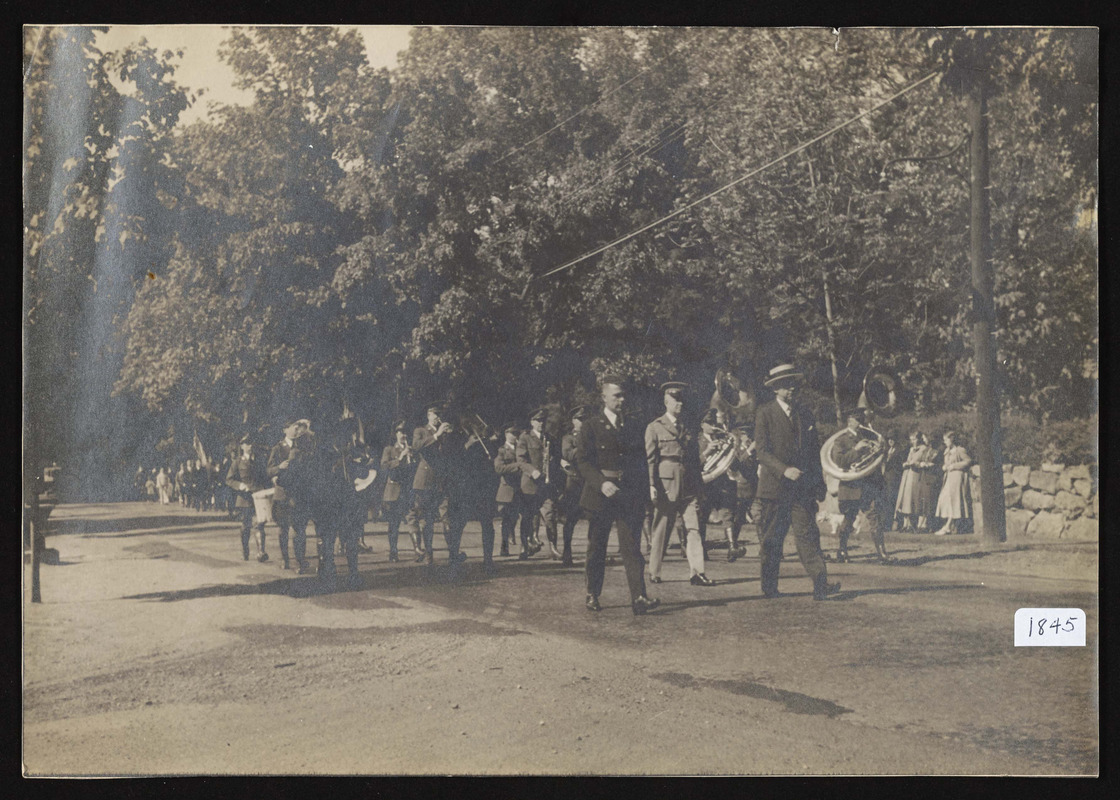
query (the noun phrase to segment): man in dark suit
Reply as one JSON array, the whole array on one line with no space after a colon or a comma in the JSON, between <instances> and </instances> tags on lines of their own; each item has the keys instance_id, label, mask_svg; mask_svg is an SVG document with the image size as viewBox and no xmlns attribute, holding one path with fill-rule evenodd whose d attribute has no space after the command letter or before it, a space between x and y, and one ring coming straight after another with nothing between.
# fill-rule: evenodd
<instances>
[{"instance_id":1,"label":"man in dark suit","mask_svg":"<svg viewBox=\"0 0 1120 800\"><path fill-rule=\"evenodd\" d=\"M390 551L389 562L399 562L398 548L399 532L401 522L412 505L412 485L417 467L417 459L410 448L406 423L400 419L394 426L393 433L395 441L384 448L381 460L382 471L387 475L382 500L388 524L388 535ZM413 538L414 551L418 556L424 552L414 535Z\"/></svg>"},{"instance_id":2,"label":"man in dark suit","mask_svg":"<svg viewBox=\"0 0 1120 800\"><path fill-rule=\"evenodd\" d=\"M435 519L439 517L444 529L444 536L449 552L449 560L452 565L460 564L466 557L459 551L453 522L450 518L451 509L444 505L448 500L448 485L453 478L452 467L455 462L453 447L463 445L462 441L452 442L453 426L441 418L445 407L441 402L428 403L425 409L428 419L427 425L416 428L413 436L412 449L420 458L413 482L413 492L415 499L411 523L414 531L418 529L420 515L424 518L423 541L426 552L417 558L418 562L426 560L429 565L434 564L433 543Z\"/></svg>"},{"instance_id":3,"label":"man in dark suit","mask_svg":"<svg viewBox=\"0 0 1120 800\"><path fill-rule=\"evenodd\" d=\"M604 577L607 545L612 524L616 524L634 615L641 615L657 607L659 600L647 598L643 573L644 564L638 540L647 496L648 476L641 427L632 421L627 422L622 415L625 396L621 377L609 376L601 380L602 409L598 413L589 417L582 426L577 444L577 467L584 481L580 505L589 515L586 607L593 612L602 611L599 599Z\"/></svg>"},{"instance_id":4,"label":"man in dark suit","mask_svg":"<svg viewBox=\"0 0 1120 800\"><path fill-rule=\"evenodd\" d=\"M500 555L507 556L511 555L509 547L516 541L517 522L521 507L520 477L521 473L516 456L517 441L520 434L520 427L515 423L509 423L503 427L505 442L498 449L493 462L495 473L500 477L496 497L498 515L501 519L501 533L502 537ZM535 549L523 557L528 558Z\"/></svg>"},{"instance_id":5,"label":"man in dark suit","mask_svg":"<svg viewBox=\"0 0 1120 800\"><path fill-rule=\"evenodd\" d=\"M661 583L661 565L667 537L678 517L682 518L686 529L686 554L690 568L690 582L695 586L712 586L716 583L704 574L704 549L699 530L699 496L701 485L701 466L698 440L695 432L688 430L681 416L687 384L679 382L667 382L661 386L666 413L647 424L644 437L649 483L649 498L654 507L651 529L650 564L650 583Z\"/></svg>"},{"instance_id":6,"label":"man in dark suit","mask_svg":"<svg viewBox=\"0 0 1120 800\"><path fill-rule=\"evenodd\" d=\"M778 578L785 537L792 530L800 560L813 582L815 600L823 600L840 589L839 583L828 584L826 567L820 549L820 535L816 523L816 514L819 501L824 499L826 488L820 464L819 439L811 413L794 401L802 376L792 365L784 364L772 369L765 385L775 391L776 399L758 409L755 422L757 457L761 465L757 496L761 503L760 537L761 585L763 595L769 598L778 597Z\"/></svg>"},{"instance_id":7,"label":"man in dark suit","mask_svg":"<svg viewBox=\"0 0 1120 800\"><path fill-rule=\"evenodd\" d=\"M298 574L305 574L310 570L306 557L306 532L309 516L307 509L297 507L287 491L279 485L278 477L289 466L291 453L294 441L305 430L304 421L294 416L287 419L284 426L284 439L270 450L267 465L267 476L272 483L277 486L273 501L273 518L278 527L278 538L284 569L289 569L289 528L293 534L294 553L298 564Z\"/></svg>"},{"instance_id":8,"label":"man in dark suit","mask_svg":"<svg viewBox=\"0 0 1120 800\"><path fill-rule=\"evenodd\" d=\"M529 541L535 538L538 513L544 523L551 556L555 560L559 560L562 554L556 549L557 537L556 500L565 481L560 463L561 455L560 449L550 435L543 430L548 414L547 409L542 407L533 412L530 419L530 429L519 437L516 452L517 463L522 473L520 487L522 495L521 530L522 553L527 553Z\"/></svg>"},{"instance_id":9,"label":"man in dark suit","mask_svg":"<svg viewBox=\"0 0 1120 800\"><path fill-rule=\"evenodd\" d=\"M568 567L573 566L572 548L571 548L574 529L580 517L580 498L583 482L576 467L577 459L577 444L582 423L588 414L585 406L578 406L569 412L572 431L561 439L561 466L566 475L565 486L557 505L563 518L563 542L562 565Z\"/></svg>"},{"instance_id":10,"label":"man in dark suit","mask_svg":"<svg viewBox=\"0 0 1120 800\"><path fill-rule=\"evenodd\" d=\"M849 561L847 546L857 514L862 510L871 529L871 535L879 562L883 564L892 563L885 547L883 523L894 510L884 510L883 492L884 482L881 468L877 468L869 475L857 480L839 482L837 495L838 509L844 518L838 530L839 542L836 559L839 563ZM846 428L833 442L831 455L836 466L846 470L870 452L876 445L877 440L861 429L861 425L872 429L867 409L853 408L845 412Z\"/></svg>"}]
</instances>

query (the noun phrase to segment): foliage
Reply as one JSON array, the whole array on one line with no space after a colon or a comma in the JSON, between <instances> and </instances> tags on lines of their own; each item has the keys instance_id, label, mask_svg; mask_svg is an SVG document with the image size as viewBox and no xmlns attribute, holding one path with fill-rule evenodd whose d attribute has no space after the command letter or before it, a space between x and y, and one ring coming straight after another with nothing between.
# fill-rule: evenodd
<instances>
[{"instance_id":1,"label":"foliage","mask_svg":"<svg viewBox=\"0 0 1120 800\"><path fill-rule=\"evenodd\" d=\"M28 320L48 319L57 352L96 332L81 355L61 361L34 350L39 386L95 362L93 349L106 339L94 321L116 318L124 353L115 398L149 414L160 431L208 425L218 437L300 406L336 414L342 406L381 420L407 415L423 399L448 395L499 420L518 416L544 400L561 406L593 399L595 378L614 370L633 378L635 404L658 406L648 389L669 378L691 381L705 400L716 368L729 364L750 387L774 364L794 359L810 377L806 394L823 426L834 417L832 363L842 404L855 401L866 368L878 362L896 368L926 418L973 403L965 101L968 75L984 74L990 93L993 249L1001 388L1010 425L1005 450L1023 453L1016 427L1084 416L1096 409L1097 352L1095 187L1096 45L1089 30L849 30L673 29L417 28L396 69L372 70L356 32L299 27L236 29L220 52L254 103L217 109L204 121L171 135L177 112L192 98L170 80L174 58L144 50L99 55L83 29L51 29L52 50L25 45L33 79L28 85ZM741 177L933 72L940 77L733 187ZM122 276L120 293L74 317L72 300L105 275ZM696 207L571 267L555 268L694 202ZM72 125L51 122L72 99L56 75L90 87ZM125 99L107 80L116 71L137 90ZM56 129L81 131L73 141L51 144L43 136ZM47 266L67 289L44 291Z\"/></svg>"}]
</instances>

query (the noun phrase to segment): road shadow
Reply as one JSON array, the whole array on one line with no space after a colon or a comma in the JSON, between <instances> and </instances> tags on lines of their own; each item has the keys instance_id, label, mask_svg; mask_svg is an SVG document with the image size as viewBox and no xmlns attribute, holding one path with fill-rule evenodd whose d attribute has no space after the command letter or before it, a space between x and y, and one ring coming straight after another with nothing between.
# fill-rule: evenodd
<instances>
[{"instance_id":1,"label":"road shadow","mask_svg":"<svg viewBox=\"0 0 1120 800\"><path fill-rule=\"evenodd\" d=\"M344 565L336 574L333 584L315 574L277 578L256 583L236 583L210 584L189 589L160 591L124 596L120 599L166 602L222 597L256 595L273 595L297 598L316 597L343 593L379 591L398 592L413 589L427 589L441 592L508 578L522 577L527 573L556 573L582 571L582 566L564 567L558 562L515 562L498 565L493 572L487 572L480 561L469 562L453 567L446 563L404 565L397 567L386 565L378 569L360 571L356 580L352 582ZM232 562L227 566L237 566L239 562Z\"/></svg>"},{"instance_id":2,"label":"road shadow","mask_svg":"<svg viewBox=\"0 0 1120 800\"><path fill-rule=\"evenodd\" d=\"M663 602L659 608L649 613L650 616L667 615L692 608L721 607L735 603L759 601L778 602L784 599L812 598L812 591L800 592L783 592L775 598L766 598L761 593L741 596L670 602ZM900 587L896 588L842 591L829 597L826 602L849 601L860 597L872 595L903 595L920 592L960 590L986 588L981 584L949 584L945 585ZM748 581L744 579L739 581L719 581L720 585Z\"/></svg>"},{"instance_id":3,"label":"road shadow","mask_svg":"<svg viewBox=\"0 0 1120 800\"><path fill-rule=\"evenodd\" d=\"M68 535L111 534L107 538L120 538L157 533L167 533L182 529L223 524L233 525L237 522L223 516L179 515L100 519L72 519L50 520L47 535Z\"/></svg>"},{"instance_id":4,"label":"road shadow","mask_svg":"<svg viewBox=\"0 0 1120 800\"><path fill-rule=\"evenodd\" d=\"M990 551L977 551L970 553L960 553L936 555L925 555L909 558L900 558L896 555L890 566L898 566L917 567L932 563L944 561L967 560L977 560L994 554Z\"/></svg>"}]
</instances>

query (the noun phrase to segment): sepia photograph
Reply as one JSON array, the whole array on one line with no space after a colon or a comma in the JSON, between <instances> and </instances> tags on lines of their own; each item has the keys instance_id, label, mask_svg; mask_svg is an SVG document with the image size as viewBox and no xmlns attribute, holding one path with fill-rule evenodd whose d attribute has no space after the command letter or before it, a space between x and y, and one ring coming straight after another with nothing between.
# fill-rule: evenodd
<instances>
[{"instance_id":1,"label":"sepia photograph","mask_svg":"<svg viewBox=\"0 0 1120 800\"><path fill-rule=\"evenodd\" d=\"M1099 30L1087 27L653 27L26 25L22 26L22 775L27 778L169 776L1097 776L1099 772Z\"/></svg>"}]
</instances>

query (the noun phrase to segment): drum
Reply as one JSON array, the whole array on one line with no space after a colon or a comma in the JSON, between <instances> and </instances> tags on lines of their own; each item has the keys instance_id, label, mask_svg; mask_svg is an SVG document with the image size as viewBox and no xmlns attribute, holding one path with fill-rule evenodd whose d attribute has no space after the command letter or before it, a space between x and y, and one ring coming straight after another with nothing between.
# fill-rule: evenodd
<instances>
[{"instance_id":1,"label":"drum","mask_svg":"<svg viewBox=\"0 0 1120 800\"><path fill-rule=\"evenodd\" d=\"M252 493L255 512L255 519L258 524L265 524L273 522L272 509L273 501L273 497L276 491L275 487L269 487Z\"/></svg>"}]
</instances>

